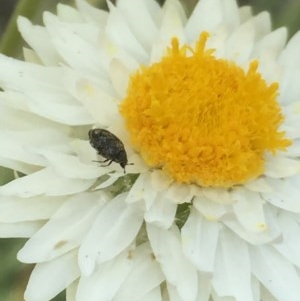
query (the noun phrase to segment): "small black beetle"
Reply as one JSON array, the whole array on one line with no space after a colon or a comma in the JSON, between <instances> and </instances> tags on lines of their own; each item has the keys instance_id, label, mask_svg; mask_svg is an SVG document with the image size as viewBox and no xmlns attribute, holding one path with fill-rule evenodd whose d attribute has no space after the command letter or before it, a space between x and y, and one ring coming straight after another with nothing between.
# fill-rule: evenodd
<instances>
[{"instance_id":1,"label":"small black beetle","mask_svg":"<svg viewBox=\"0 0 300 301\"><path fill-rule=\"evenodd\" d=\"M126 165L131 165L131 163L128 163L127 155L123 144L121 140L113 134L105 129L95 128L96 129L91 129L88 133L90 141L92 147L97 150L98 154L107 159L103 161L96 161L102 163L109 162L104 166L109 166L113 162L119 163L122 168L124 169L124 173L126 173L125 169Z\"/></svg>"}]
</instances>

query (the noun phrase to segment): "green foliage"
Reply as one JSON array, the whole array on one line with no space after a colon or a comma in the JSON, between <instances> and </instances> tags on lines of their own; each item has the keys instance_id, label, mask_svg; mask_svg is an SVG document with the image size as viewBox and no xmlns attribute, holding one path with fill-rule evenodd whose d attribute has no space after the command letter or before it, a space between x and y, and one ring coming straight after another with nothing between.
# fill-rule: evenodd
<instances>
[{"instance_id":1,"label":"green foliage","mask_svg":"<svg viewBox=\"0 0 300 301\"><path fill-rule=\"evenodd\" d=\"M21 263L16 260L16 255L18 251L26 241L23 239L0 239L0 263L1 267L0 280L0 300L5 301L23 301L23 295L26 283L30 272L32 267Z\"/></svg>"}]
</instances>

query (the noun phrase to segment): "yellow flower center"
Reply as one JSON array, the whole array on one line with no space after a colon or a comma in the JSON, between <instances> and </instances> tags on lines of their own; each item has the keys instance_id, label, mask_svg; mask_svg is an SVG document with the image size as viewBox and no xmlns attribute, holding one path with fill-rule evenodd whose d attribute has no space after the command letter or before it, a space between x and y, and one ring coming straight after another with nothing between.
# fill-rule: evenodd
<instances>
[{"instance_id":1,"label":"yellow flower center","mask_svg":"<svg viewBox=\"0 0 300 301\"><path fill-rule=\"evenodd\" d=\"M134 146L149 166L163 169L175 180L182 183L195 183L202 186L229 187L233 185L240 184L257 177L264 172L264 155L267 150L275 156L276 150L285 150L292 142L284 137L284 132L279 132L279 127L283 120L280 107L276 99L278 92L278 83L268 85L257 70L258 64L257 60L251 63L247 72L234 63L223 59L217 59L213 54L213 49L205 50L205 45L208 37L208 33L203 33L199 39L194 50L186 45L180 48L178 40L174 38L166 56L161 61L150 66L144 67L131 76L127 95L121 104L120 109L121 113L124 118Z\"/></svg>"}]
</instances>

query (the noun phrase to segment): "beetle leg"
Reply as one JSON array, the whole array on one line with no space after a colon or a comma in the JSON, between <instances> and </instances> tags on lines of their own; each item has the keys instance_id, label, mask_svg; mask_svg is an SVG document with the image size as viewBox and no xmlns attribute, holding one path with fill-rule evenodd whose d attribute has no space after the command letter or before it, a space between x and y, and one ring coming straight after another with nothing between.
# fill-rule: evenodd
<instances>
[{"instance_id":1,"label":"beetle leg","mask_svg":"<svg viewBox=\"0 0 300 301\"><path fill-rule=\"evenodd\" d=\"M110 159L108 159L106 160L101 162L101 163L105 163L105 162L109 161L109 163L105 165L101 165L101 167L106 167L110 165L112 165L110 164L114 161ZM99 160L99 162L100 162L100 161Z\"/></svg>"},{"instance_id":2,"label":"beetle leg","mask_svg":"<svg viewBox=\"0 0 300 301\"><path fill-rule=\"evenodd\" d=\"M99 161L101 160L97 161L101 163L106 163L106 162L110 161L110 159L107 159L103 160Z\"/></svg>"},{"instance_id":3,"label":"beetle leg","mask_svg":"<svg viewBox=\"0 0 300 301\"><path fill-rule=\"evenodd\" d=\"M105 160L92 160L92 162L103 163L105 163L111 159L107 159Z\"/></svg>"}]
</instances>

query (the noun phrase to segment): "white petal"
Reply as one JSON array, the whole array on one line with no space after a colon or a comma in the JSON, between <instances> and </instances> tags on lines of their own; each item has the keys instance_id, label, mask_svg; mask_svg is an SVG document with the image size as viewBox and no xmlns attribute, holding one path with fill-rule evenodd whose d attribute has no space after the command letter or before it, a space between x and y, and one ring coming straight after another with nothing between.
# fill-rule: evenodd
<instances>
[{"instance_id":1,"label":"white petal","mask_svg":"<svg viewBox=\"0 0 300 301\"><path fill-rule=\"evenodd\" d=\"M172 283L166 282L167 284L167 294L168 296L164 299L172 301L183 301L183 300L180 295L176 286L171 284Z\"/></svg>"},{"instance_id":2,"label":"white petal","mask_svg":"<svg viewBox=\"0 0 300 301\"><path fill-rule=\"evenodd\" d=\"M293 140L293 144L290 146L289 147L286 154L289 157L299 157L300 155L300 141L298 138L297 140Z\"/></svg>"},{"instance_id":3,"label":"white petal","mask_svg":"<svg viewBox=\"0 0 300 301\"><path fill-rule=\"evenodd\" d=\"M152 44L158 32L157 27L146 4L147 0L121 0L123 1L118 1L117 6L125 17L129 25L131 30L143 47L143 48L148 50L151 49Z\"/></svg>"},{"instance_id":4,"label":"white petal","mask_svg":"<svg viewBox=\"0 0 300 301\"><path fill-rule=\"evenodd\" d=\"M200 0L197 4L188 21L186 25L186 33L189 41L192 42L198 38L200 33L203 31L213 32L216 27L222 22L222 11L220 3L220 0Z\"/></svg>"},{"instance_id":5,"label":"white petal","mask_svg":"<svg viewBox=\"0 0 300 301\"><path fill-rule=\"evenodd\" d=\"M261 246L250 246L251 264L251 268L253 273L266 288L279 300L296 301L300 301L300 280L299 275L296 271L293 265L280 255L268 245Z\"/></svg>"},{"instance_id":6,"label":"white petal","mask_svg":"<svg viewBox=\"0 0 300 301\"><path fill-rule=\"evenodd\" d=\"M101 33L100 33L98 38L99 42L99 46L98 55L101 60L104 70L109 71L109 68L111 60L115 59L121 60L120 61L126 68L132 72L140 67L140 65L136 57L121 47L119 47L116 41L114 41L113 37L110 37L108 33L104 32L103 32Z\"/></svg>"},{"instance_id":7,"label":"white petal","mask_svg":"<svg viewBox=\"0 0 300 301\"><path fill-rule=\"evenodd\" d=\"M287 150L283 152L279 152L284 156L289 156L290 153L293 158L295 151L295 150L300 142L299 141L300 136L299 131L297 125L299 124L300 120L300 102L293 99L291 103L285 104L282 108L282 113L287 117L282 127L283 130L286 131L286 137L291 138L289 139L294 139L291 146L289 146ZM290 136L289 132L291 127L292 128L294 133ZM298 135L293 135L298 132ZM286 100L282 99L284 103L284 101ZM298 154L297 151L296 154ZM299 146L298 149L299 151Z\"/></svg>"},{"instance_id":8,"label":"white petal","mask_svg":"<svg viewBox=\"0 0 300 301\"><path fill-rule=\"evenodd\" d=\"M76 301L76 293L78 285L78 279L76 280L69 285L66 289L66 301Z\"/></svg>"},{"instance_id":9,"label":"white petal","mask_svg":"<svg viewBox=\"0 0 300 301\"><path fill-rule=\"evenodd\" d=\"M110 174L108 179L103 181L100 185L97 185L97 186L93 188L93 190L97 190L106 188L112 185L120 178L120 175L112 174ZM121 176L123 176L123 172L122 174Z\"/></svg>"},{"instance_id":10,"label":"white petal","mask_svg":"<svg viewBox=\"0 0 300 301\"><path fill-rule=\"evenodd\" d=\"M36 166L25 164L21 162L0 157L0 166L5 167L9 169L14 170L16 171L24 174L28 174L32 173L36 171Z\"/></svg>"},{"instance_id":11,"label":"white petal","mask_svg":"<svg viewBox=\"0 0 300 301\"><path fill-rule=\"evenodd\" d=\"M83 72L88 75L98 76L100 77L104 74L101 62L97 54L98 49L95 44L99 31L97 27L87 24L76 26L76 27L64 22L59 21L56 16L49 13L44 13L44 23L51 37L52 42L62 58L68 65L75 69Z\"/></svg>"},{"instance_id":12,"label":"white petal","mask_svg":"<svg viewBox=\"0 0 300 301\"><path fill-rule=\"evenodd\" d=\"M267 177L276 178L284 178L292 176L300 173L300 161L298 160L282 157L276 156L278 157L269 156L266 161L265 171L264 173Z\"/></svg>"},{"instance_id":13,"label":"white petal","mask_svg":"<svg viewBox=\"0 0 300 301\"><path fill-rule=\"evenodd\" d=\"M61 150L66 149L69 139L67 135L69 130L68 128L64 126L38 116L38 115L28 112L28 108L26 104L28 100L24 95L22 97L20 93L2 92L0 95L0 125L2 129L0 135L5 135L7 136L0 136L8 143L16 143L13 141L9 141L15 139L22 142L23 147L19 145L14 147L20 150L30 149L30 145L53 147L57 148L60 146ZM1 145L4 150L6 146ZM39 128L35 127L39 123ZM10 139L6 139L8 135ZM48 139L45 139L46 135ZM42 135L43 139L41 139Z\"/></svg>"},{"instance_id":14,"label":"white petal","mask_svg":"<svg viewBox=\"0 0 300 301\"><path fill-rule=\"evenodd\" d=\"M34 173L14 180L5 185L0 187L0 192L2 195L24 197L30 197L40 195L42 194L50 196L59 196L68 195L84 191L91 186L94 182L94 180L88 180L72 179L64 178L57 173L53 168L48 167Z\"/></svg>"},{"instance_id":15,"label":"white petal","mask_svg":"<svg viewBox=\"0 0 300 301\"><path fill-rule=\"evenodd\" d=\"M282 241L274 243L274 247L286 258L291 262L299 267L300 267L300 244L296 242L300 236L300 228L298 223L294 220L293 216L285 212L281 212L279 216L279 223L281 227L282 231Z\"/></svg>"},{"instance_id":16,"label":"white petal","mask_svg":"<svg viewBox=\"0 0 300 301\"><path fill-rule=\"evenodd\" d=\"M184 253L189 260L196 266L199 271L212 272L214 268L215 262L215 255L218 241L219 229L219 224L216 222L210 222L203 218L196 210L192 208L189 217L184 225L181 230L182 244L183 249Z\"/></svg>"},{"instance_id":17,"label":"white petal","mask_svg":"<svg viewBox=\"0 0 300 301\"><path fill-rule=\"evenodd\" d=\"M105 26L107 19L108 16L108 12L101 10L90 5L87 1L83 0L76 0L76 4L79 10L83 16L85 20L89 22L90 23L97 25L100 28L104 26Z\"/></svg>"},{"instance_id":18,"label":"white petal","mask_svg":"<svg viewBox=\"0 0 300 301\"><path fill-rule=\"evenodd\" d=\"M80 161L89 164L93 163L92 162L92 160L97 160L97 154L94 148L92 148L88 140L75 139L70 142L71 151L69 152L74 154L78 157ZM90 128L84 130L84 132L83 136L85 136L84 139L87 139L87 135ZM76 131L78 134L79 130L78 132L76 128Z\"/></svg>"},{"instance_id":19,"label":"white petal","mask_svg":"<svg viewBox=\"0 0 300 301\"><path fill-rule=\"evenodd\" d=\"M249 63L249 58L252 52L254 44L255 32L255 28L254 19L252 19L247 22L243 24L234 31L231 35L226 42L225 51L225 58L233 61L242 67L246 67Z\"/></svg>"},{"instance_id":20,"label":"white petal","mask_svg":"<svg viewBox=\"0 0 300 301\"><path fill-rule=\"evenodd\" d=\"M240 239L230 231L224 229L220 233L220 243L218 247L216 255L215 270L213 275L212 284L214 288L219 296L233 296L236 300L253 301L253 297L251 287L251 281L250 260L247 245L244 241Z\"/></svg>"},{"instance_id":21,"label":"white petal","mask_svg":"<svg viewBox=\"0 0 300 301\"><path fill-rule=\"evenodd\" d=\"M93 120L90 115L82 106L77 104L73 99L73 105L61 103L54 103L52 97L48 97L49 93L47 96L41 95L35 95L36 99L32 99L31 103L32 107L31 106L32 111L39 115L54 121L62 123L68 125L72 125L76 126L80 125L91 124ZM58 97L57 99L62 100Z\"/></svg>"},{"instance_id":22,"label":"white petal","mask_svg":"<svg viewBox=\"0 0 300 301\"><path fill-rule=\"evenodd\" d=\"M110 12L108 18L106 28L106 34L121 48L125 50L134 57L140 62L146 63L148 59L148 55L147 53L141 44L133 34L131 30L127 21L121 13L119 9L115 7L109 2L108 4Z\"/></svg>"},{"instance_id":23,"label":"white petal","mask_svg":"<svg viewBox=\"0 0 300 301\"><path fill-rule=\"evenodd\" d=\"M277 57L282 51L285 46L287 38L287 29L284 27L278 29L273 31L266 35L257 43L256 44L254 49L253 56L254 57L262 53L267 53L272 55L272 60L276 60Z\"/></svg>"},{"instance_id":24,"label":"white petal","mask_svg":"<svg viewBox=\"0 0 300 301\"><path fill-rule=\"evenodd\" d=\"M285 124L282 125L282 130L287 134L285 135L291 139L298 139L300 136L300 129L294 126L289 125L285 123Z\"/></svg>"},{"instance_id":25,"label":"white petal","mask_svg":"<svg viewBox=\"0 0 300 301\"><path fill-rule=\"evenodd\" d=\"M135 300L137 301L160 301L162 300L161 291L160 287L159 286L155 288L145 295L138 299Z\"/></svg>"},{"instance_id":26,"label":"white petal","mask_svg":"<svg viewBox=\"0 0 300 301\"><path fill-rule=\"evenodd\" d=\"M297 67L296 63L293 67L291 67L283 69L281 78L280 79L280 95L279 99L282 104L292 104L297 101L298 102L300 94L300 89L297 81L296 78L299 78L300 74L299 67L300 63ZM288 124L290 121L288 117L287 122ZM298 115L299 117L299 112Z\"/></svg>"},{"instance_id":27,"label":"white petal","mask_svg":"<svg viewBox=\"0 0 300 301\"><path fill-rule=\"evenodd\" d=\"M41 152L58 173L62 176L67 178L80 179L95 179L106 173L105 169L101 169L97 164L90 164L88 165L80 161L78 157L73 155L67 155L60 152L44 151L46 152Z\"/></svg>"},{"instance_id":28,"label":"white petal","mask_svg":"<svg viewBox=\"0 0 300 301\"><path fill-rule=\"evenodd\" d=\"M50 92L55 95L55 93L59 92L63 92L61 84L61 70L57 67L45 67L34 64L29 63L16 60L12 58L9 58L3 55L0 55L0 67L1 65L0 74L0 81L2 88L9 90L17 91L21 91L29 93L33 91L42 93L46 94Z\"/></svg>"},{"instance_id":29,"label":"white petal","mask_svg":"<svg viewBox=\"0 0 300 301\"><path fill-rule=\"evenodd\" d=\"M78 301L87 301L87 297L89 301L103 301L112 300L116 293L119 289L121 285L125 280L128 274L132 268L133 263L128 256L128 251L126 251L117 256L112 260L97 265L97 269L89 276L81 276L80 281L78 287L76 299Z\"/></svg>"},{"instance_id":30,"label":"white petal","mask_svg":"<svg viewBox=\"0 0 300 301\"><path fill-rule=\"evenodd\" d=\"M195 300L198 292L198 282L196 269L194 267L187 259L184 255L181 249L179 230L174 226L168 230L161 229L151 224L147 224L147 231L151 246L158 262L159 262L168 282L175 286L182 300L187 301L191 301Z\"/></svg>"},{"instance_id":31,"label":"white petal","mask_svg":"<svg viewBox=\"0 0 300 301\"><path fill-rule=\"evenodd\" d=\"M186 21L186 17L184 13L183 9L179 1L175 0L167 0L164 5L163 11L162 22L157 39L152 45L151 50L151 54L150 63L152 64L159 61L166 53L166 49L171 45L171 41L174 36L179 40L179 45L186 42L184 29L184 25Z\"/></svg>"},{"instance_id":32,"label":"white petal","mask_svg":"<svg viewBox=\"0 0 300 301\"><path fill-rule=\"evenodd\" d=\"M265 11L264 11L254 16L256 17L253 17L255 28L255 32L256 40L258 40L270 33L271 29L271 17L269 13Z\"/></svg>"},{"instance_id":33,"label":"white petal","mask_svg":"<svg viewBox=\"0 0 300 301\"><path fill-rule=\"evenodd\" d=\"M167 190L171 185L173 182L172 178L168 177L163 171L159 170L154 170L151 174L150 173L151 177L150 181L153 189L158 192L163 192Z\"/></svg>"},{"instance_id":34,"label":"white petal","mask_svg":"<svg viewBox=\"0 0 300 301\"><path fill-rule=\"evenodd\" d=\"M50 37L47 31L43 27L39 26L33 26L29 20L25 18L20 16L17 21L18 21L18 27L21 34L24 39L37 54L39 58L44 65L57 65L60 59L59 55L53 46L51 42Z\"/></svg>"},{"instance_id":35,"label":"white petal","mask_svg":"<svg viewBox=\"0 0 300 301\"><path fill-rule=\"evenodd\" d=\"M287 37L287 32L286 28L279 28L278 30L274 31L267 35L262 38L255 46L253 52L251 56L254 58L258 58L259 62L259 71L262 75L264 79L268 81L268 83L277 82L282 82L282 75L283 71L281 66L277 63L277 58L279 54L282 50L285 45ZM279 100L284 99L284 95L282 93L282 87L280 84L280 96Z\"/></svg>"},{"instance_id":36,"label":"white petal","mask_svg":"<svg viewBox=\"0 0 300 301\"><path fill-rule=\"evenodd\" d=\"M167 229L171 226L174 221L177 208L177 207L176 203L168 199L159 193L151 206L146 212L144 216L145 221L148 223L152 223L159 227L161 227L165 229Z\"/></svg>"},{"instance_id":37,"label":"white petal","mask_svg":"<svg viewBox=\"0 0 300 301\"><path fill-rule=\"evenodd\" d=\"M65 22L74 23L83 23L83 19L78 10L75 9L75 8L68 5L65 5L61 3L58 3L57 8L57 15L60 20Z\"/></svg>"},{"instance_id":38,"label":"white petal","mask_svg":"<svg viewBox=\"0 0 300 301\"><path fill-rule=\"evenodd\" d=\"M14 223L18 222L27 221L42 220L49 219L61 205L65 202L65 198L61 198L57 197L54 199L50 197L23 198L11 197L0 197L0 222Z\"/></svg>"},{"instance_id":39,"label":"white petal","mask_svg":"<svg viewBox=\"0 0 300 301\"><path fill-rule=\"evenodd\" d=\"M36 134L44 134L49 131L37 131L40 133L35 133L31 131L10 131L0 130L0 140L6 143L1 143L0 148L0 156L14 160L21 161L29 164L45 166L45 161L43 157L28 151L28 147L32 146L32 142L35 143L39 143L38 138ZM51 131L53 133L55 131ZM43 138L46 136L44 135Z\"/></svg>"},{"instance_id":40,"label":"white petal","mask_svg":"<svg viewBox=\"0 0 300 301\"><path fill-rule=\"evenodd\" d=\"M36 265L31 274L28 285L26 289L24 297L26 301L43 301L51 299L64 289L71 283L80 276L80 274L76 260L77 259L76 255L78 254L74 251L66 254L56 259L49 262L41 263Z\"/></svg>"},{"instance_id":41,"label":"white petal","mask_svg":"<svg viewBox=\"0 0 300 301\"><path fill-rule=\"evenodd\" d=\"M252 232L261 232L266 230L267 226L264 214L263 202L261 196L257 193L250 192L245 190L241 188L234 191L234 195L237 201L233 205L233 209L237 218L242 226L246 229Z\"/></svg>"},{"instance_id":42,"label":"white petal","mask_svg":"<svg viewBox=\"0 0 300 301\"><path fill-rule=\"evenodd\" d=\"M111 80L114 88L120 98L125 98L127 91L130 77L131 73L129 69L119 60L118 59L114 59L110 62L110 66L109 71Z\"/></svg>"},{"instance_id":43,"label":"white petal","mask_svg":"<svg viewBox=\"0 0 300 301\"><path fill-rule=\"evenodd\" d=\"M245 187L251 191L256 192L272 192L273 190L272 186L268 185L267 181L263 178L261 177L248 182L244 184Z\"/></svg>"},{"instance_id":44,"label":"white petal","mask_svg":"<svg viewBox=\"0 0 300 301\"><path fill-rule=\"evenodd\" d=\"M261 193L261 197L266 201L275 206L289 211L298 213L300 212L299 195L299 190L300 176L296 176L288 180L272 179L266 179L267 183L273 188L273 191L269 193Z\"/></svg>"},{"instance_id":45,"label":"white petal","mask_svg":"<svg viewBox=\"0 0 300 301\"><path fill-rule=\"evenodd\" d=\"M32 222L28 222L8 223L0 223L0 237L3 238L11 238L9 237L16 238L26 238L31 237L43 226L44 222L45 221L36 221Z\"/></svg>"},{"instance_id":46,"label":"white petal","mask_svg":"<svg viewBox=\"0 0 300 301\"><path fill-rule=\"evenodd\" d=\"M215 50L214 54L216 58L223 58L225 57L226 43L230 33L229 33L228 29L223 26L219 26L218 29L215 30L213 34L211 34L206 44L206 48L209 49L215 49Z\"/></svg>"},{"instance_id":47,"label":"white petal","mask_svg":"<svg viewBox=\"0 0 300 301\"><path fill-rule=\"evenodd\" d=\"M24 61L31 63L34 63L38 65L42 65L42 62L35 51L26 47L23 47L23 53Z\"/></svg>"},{"instance_id":48,"label":"white petal","mask_svg":"<svg viewBox=\"0 0 300 301\"><path fill-rule=\"evenodd\" d=\"M252 19L252 10L251 6L243 6L239 8L239 14L241 22L242 23L247 22L251 17Z\"/></svg>"},{"instance_id":49,"label":"white petal","mask_svg":"<svg viewBox=\"0 0 300 301\"><path fill-rule=\"evenodd\" d=\"M199 287L198 291L198 295L196 299L198 301L208 301L211 294L211 275L206 273L198 273L199 284L198 285Z\"/></svg>"},{"instance_id":50,"label":"white petal","mask_svg":"<svg viewBox=\"0 0 300 301\"><path fill-rule=\"evenodd\" d=\"M260 292L260 300L263 301L278 301L278 299L271 294L265 287L261 285Z\"/></svg>"},{"instance_id":51,"label":"white petal","mask_svg":"<svg viewBox=\"0 0 300 301\"><path fill-rule=\"evenodd\" d=\"M157 193L154 189L150 189L153 187L149 187L149 183L151 174L146 172L141 174L140 174L135 182L131 188L127 196L125 201L130 204L141 200L146 199L146 203L151 203L148 205L148 209L152 205L154 201L157 194Z\"/></svg>"},{"instance_id":52,"label":"white petal","mask_svg":"<svg viewBox=\"0 0 300 301\"><path fill-rule=\"evenodd\" d=\"M265 206L264 211L267 226L265 231L255 232L249 231L242 226L239 221L235 220L234 218L229 216L224 218L222 221L225 225L235 233L243 240L255 245L267 243L273 241L279 237L281 233L281 230L278 224L277 217L277 212L273 208L269 206Z\"/></svg>"},{"instance_id":53,"label":"white petal","mask_svg":"<svg viewBox=\"0 0 300 301\"><path fill-rule=\"evenodd\" d=\"M231 31L232 31L240 25L240 21L239 10L237 3L235 0L228 0L226 1L221 1L220 3L222 7L223 21L222 23Z\"/></svg>"},{"instance_id":54,"label":"white petal","mask_svg":"<svg viewBox=\"0 0 300 301\"><path fill-rule=\"evenodd\" d=\"M160 24L160 28L161 30L164 26L164 20L165 16L168 21L169 19L169 22L174 21L176 25L180 25L177 22L179 17L181 21L181 23L185 24L187 20L187 18L185 10L182 4L179 0L166 0L163 5L162 15L162 23ZM175 19L172 18L174 17Z\"/></svg>"},{"instance_id":55,"label":"white petal","mask_svg":"<svg viewBox=\"0 0 300 301\"><path fill-rule=\"evenodd\" d=\"M128 204L124 202L125 197L124 195L120 195L109 201L106 206L102 209L94 220L92 228L87 234L81 245L79 252L79 263L81 270L84 275L90 275L93 271L97 260L98 263L104 262L113 258L116 256L132 243L141 226L143 220L143 216L138 203Z\"/></svg>"},{"instance_id":56,"label":"white petal","mask_svg":"<svg viewBox=\"0 0 300 301\"><path fill-rule=\"evenodd\" d=\"M25 93L14 91L10 91L6 91L0 92L0 99L2 107L12 108L16 111L15 114L19 114L21 120L17 121L15 119L15 126L11 123L13 122L7 123L8 128L17 129L22 129L26 128L27 129L36 128L36 124L35 121L38 120L41 122L41 125L46 126L48 123L48 127L55 126L62 128L64 127L49 120L45 120L45 119L40 117L35 114L32 114L29 107L29 102L28 97L23 94ZM32 116L33 122L30 120L32 119L27 117ZM24 126L20 126L20 124L23 125Z\"/></svg>"},{"instance_id":57,"label":"white petal","mask_svg":"<svg viewBox=\"0 0 300 301\"><path fill-rule=\"evenodd\" d=\"M89 115L93 117L89 123L94 123L99 124L103 127L106 127L113 122L118 116L118 108L117 106L119 102L115 97L107 93L103 90L99 88L97 84L90 81L86 79L78 77L79 78L74 77L73 79L70 78L70 80L75 80L73 83L74 87L70 86L72 90L71 93L81 102L83 106L89 114Z\"/></svg>"},{"instance_id":58,"label":"white petal","mask_svg":"<svg viewBox=\"0 0 300 301\"><path fill-rule=\"evenodd\" d=\"M163 10L162 22L159 31L159 37L160 43L159 43L161 50L161 55L166 53L166 46L170 46L171 40L174 36L179 39L180 44L185 42L184 24L186 23L186 17L184 11L180 2L176 0L167 0L164 5ZM151 56L153 62L153 52L156 45L152 45ZM157 60L159 57L157 55Z\"/></svg>"},{"instance_id":59,"label":"white petal","mask_svg":"<svg viewBox=\"0 0 300 301\"><path fill-rule=\"evenodd\" d=\"M28 241L18 254L18 258L23 262L31 263L47 261L57 257L77 247L81 242L87 231L90 227L100 207L101 198L95 194L79 194L68 201L55 213L49 222Z\"/></svg>"},{"instance_id":60,"label":"white petal","mask_svg":"<svg viewBox=\"0 0 300 301\"><path fill-rule=\"evenodd\" d=\"M172 183L169 188L168 188L166 193L164 196L167 202L168 201L172 202L176 204L190 203L190 202L193 197L193 195L189 185L182 184L176 183Z\"/></svg>"},{"instance_id":61,"label":"white petal","mask_svg":"<svg viewBox=\"0 0 300 301\"><path fill-rule=\"evenodd\" d=\"M211 221L215 221L219 219L224 215L226 214L227 210L225 206L217 203L213 202L205 197L201 196L203 197L197 197L193 200L193 204L196 209L208 220Z\"/></svg>"},{"instance_id":62,"label":"white petal","mask_svg":"<svg viewBox=\"0 0 300 301\"><path fill-rule=\"evenodd\" d=\"M16 120L5 123L5 119L3 123L1 118L1 124L7 125L7 129L19 129L29 128L35 128L36 124L30 120L29 116L32 116L33 120L41 120L42 124L46 124L55 126L55 124L50 121L35 115L30 112L27 103L28 99L23 93L12 91L1 91L0 94L1 109L6 110L12 109L11 113L13 118L15 114L16 115L21 117ZM5 118L5 114L0 114ZM6 116L6 119L9 120L8 116ZM31 127L28 126L31 125Z\"/></svg>"},{"instance_id":63,"label":"white petal","mask_svg":"<svg viewBox=\"0 0 300 301\"><path fill-rule=\"evenodd\" d=\"M32 113L48 118L52 120L67 124L76 124L74 125L90 123L90 116L75 99L66 94L66 92L62 85L63 82L61 69L57 67L47 67L47 68L34 64L22 62L8 58L4 56L0 55L0 83L3 88L8 89L22 93L26 95L26 104Z\"/></svg>"},{"instance_id":64,"label":"white petal","mask_svg":"<svg viewBox=\"0 0 300 301\"><path fill-rule=\"evenodd\" d=\"M126 279L121 286L115 297L114 301L145 300L142 298L154 289L159 287L163 280L164 280L164 276L161 271L158 262L156 262L153 256L151 249L148 244L141 245L130 254L130 258L133 262L132 268Z\"/></svg>"},{"instance_id":65,"label":"white petal","mask_svg":"<svg viewBox=\"0 0 300 301\"><path fill-rule=\"evenodd\" d=\"M228 190L221 188L205 188L205 187L201 189L201 191L204 197L205 197L210 201L217 202L215 203L222 204L231 204L234 200L232 196L228 191Z\"/></svg>"},{"instance_id":66,"label":"white petal","mask_svg":"<svg viewBox=\"0 0 300 301\"><path fill-rule=\"evenodd\" d=\"M300 32L298 31L289 41L287 45L280 55L278 61L281 64L286 68L292 68L296 66L299 68L300 63L299 54L298 56L300 49Z\"/></svg>"},{"instance_id":67,"label":"white petal","mask_svg":"<svg viewBox=\"0 0 300 301\"><path fill-rule=\"evenodd\" d=\"M68 146L70 139L66 134L61 132L59 126L58 128L54 127L50 128L49 127L37 128L38 127L28 130L1 130L0 134L1 134L0 138L9 143L9 140L13 140L11 146L17 148L17 152L22 152L18 158L16 159L20 160L24 157L34 156L33 149L38 148L49 150L55 150L63 152L69 152L70 150ZM16 143L17 141L22 146L17 147ZM47 137L47 139L44 138Z\"/></svg>"}]
</instances>

